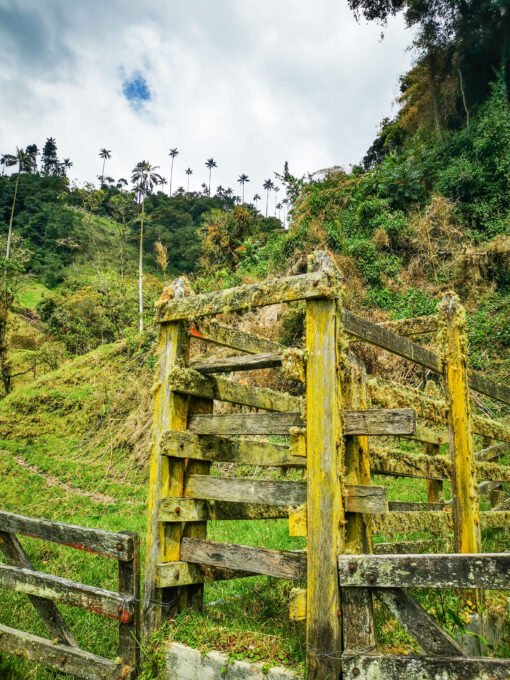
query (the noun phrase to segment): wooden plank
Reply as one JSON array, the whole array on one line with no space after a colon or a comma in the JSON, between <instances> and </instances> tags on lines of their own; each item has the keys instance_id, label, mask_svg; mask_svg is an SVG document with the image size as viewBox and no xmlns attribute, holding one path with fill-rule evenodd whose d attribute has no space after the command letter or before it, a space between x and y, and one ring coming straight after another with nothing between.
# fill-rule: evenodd
<instances>
[{"instance_id":1,"label":"wooden plank","mask_svg":"<svg viewBox=\"0 0 510 680\"><path fill-rule=\"evenodd\" d=\"M31 661L49 666L62 673L86 680L119 680L128 676L130 670L115 662L85 651L49 640L5 626L0 624L0 652L20 656Z\"/></svg>"},{"instance_id":2,"label":"wooden plank","mask_svg":"<svg viewBox=\"0 0 510 680\"><path fill-rule=\"evenodd\" d=\"M372 447L370 451L370 467L373 474L392 476L399 477L399 476L439 480L448 479L450 475L451 465L451 461L445 456L434 456L422 454L416 454L407 452L400 449L392 449L380 447Z\"/></svg>"},{"instance_id":3,"label":"wooden plank","mask_svg":"<svg viewBox=\"0 0 510 680\"><path fill-rule=\"evenodd\" d=\"M430 548L437 546L438 542L437 540L418 540L416 541L387 542L375 543L373 547L375 554L400 554L404 553L409 554L415 554L430 551Z\"/></svg>"},{"instance_id":4,"label":"wooden plank","mask_svg":"<svg viewBox=\"0 0 510 680\"><path fill-rule=\"evenodd\" d=\"M412 512L435 511L445 511L449 509L451 510L451 505L444 502L433 503L427 502L415 502L395 501L391 501L388 503L389 511L394 512Z\"/></svg>"},{"instance_id":5,"label":"wooden plank","mask_svg":"<svg viewBox=\"0 0 510 680\"><path fill-rule=\"evenodd\" d=\"M481 529L502 528L510 528L510 512L506 511L500 511L492 510L485 512L481 512L480 516L481 518Z\"/></svg>"},{"instance_id":6,"label":"wooden plank","mask_svg":"<svg viewBox=\"0 0 510 680\"><path fill-rule=\"evenodd\" d=\"M440 503L444 501L444 484L442 478L435 478L431 479L427 479L427 497L429 503ZM426 456L434 460L439 460L440 449L439 445L430 444L426 444L425 448ZM451 472L451 467L450 460L445 457L445 465L449 476Z\"/></svg>"},{"instance_id":7,"label":"wooden plank","mask_svg":"<svg viewBox=\"0 0 510 680\"><path fill-rule=\"evenodd\" d=\"M473 588L494 589L510 589L510 554L478 554L471 554L374 555L370 556L352 555L348 556L340 555L338 559L340 583L342 587L413 588L417 587L432 588L454 588L469 589Z\"/></svg>"},{"instance_id":8,"label":"wooden plank","mask_svg":"<svg viewBox=\"0 0 510 680\"><path fill-rule=\"evenodd\" d=\"M447 680L507 680L510 676L510 660L486 658L440 657L383 655L369 655L365 656L346 657L342 659L343 680L406 680L412 678L423 680L438 680L439 678Z\"/></svg>"},{"instance_id":9,"label":"wooden plank","mask_svg":"<svg viewBox=\"0 0 510 680\"><path fill-rule=\"evenodd\" d=\"M437 373L441 373L441 362L439 358L435 353L428 349L396 334L389 329L367 320L347 310L342 309L344 327L346 331L362 340L398 355L433 371Z\"/></svg>"},{"instance_id":10,"label":"wooden plank","mask_svg":"<svg viewBox=\"0 0 510 680\"><path fill-rule=\"evenodd\" d=\"M77 646L75 639L55 604L53 601L35 596L30 595L29 600L37 611L51 638L55 639L60 643L72 646ZM19 567L32 570L32 565L23 548L14 534L0 532L0 550L3 554L8 565Z\"/></svg>"},{"instance_id":11,"label":"wooden plank","mask_svg":"<svg viewBox=\"0 0 510 680\"><path fill-rule=\"evenodd\" d=\"M316 272L297 276L274 279L268 279L260 283L246 285L219 291L175 299L162 299L157 304L157 319L160 323L165 322L189 319L196 319L200 317L246 310L256 307L301 300L324 298L334 298L337 293L337 281L330 278L327 273Z\"/></svg>"},{"instance_id":12,"label":"wooden plank","mask_svg":"<svg viewBox=\"0 0 510 680\"><path fill-rule=\"evenodd\" d=\"M186 366L189 360L189 336L187 327L182 323L165 324L160 327L157 352L158 364L154 395L153 431L150 467L148 503L147 543L145 565L145 578L143 620L144 637L159 628L164 616L175 614L178 607L178 598L170 591L164 591L156 587L156 579L157 565L162 562L179 559L181 532L181 526L161 523L159 517L160 503L162 498L170 495L182 497L183 491L185 461L181 459L172 459L161 455L161 442L164 433L169 430L185 430L187 426L188 405L189 397L171 391L169 383L170 370L175 366ZM186 283L179 278L172 288L161 296L163 300L173 295L175 291L186 289Z\"/></svg>"},{"instance_id":13,"label":"wooden plank","mask_svg":"<svg viewBox=\"0 0 510 680\"><path fill-rule=\"evenodd\" d=\"M228 520L268 519L287 518L290 511L288 507L275 505L264 505L259 503L241 502L226 502L210 500L189 498L171 498L162 500L160 514L160 519L164 522L200 522L205 521Z\"/></svg>"},{"instance_id":14,"label":"wooden plank","mask_svg":"<svg viewBox=\"0 0 510 680\"><path fill-rule=\"evenodd\" d=\"M281 466L302 468L306 466L306 460L294 455L287 445L280 445L246 439L231 439L214 436L200 436L190 432L169 432L165 433L161 447L161 454L179 458L188 458L213 462L225 462L270 467L277 467Z\"/></svg>"},{"instance_id":15,"label":"wooden plank","mask_svg":"<svg viewBox=\"0 0 510 680\"><path fill-rule=\"evenodd\" d=\"M122 660L123 664L129 666L132 670L132 677L136 676L140 663L141 622L140 591L140 540L138 534L129 532L134 544L134 556L130 562L118 561L118 588L121 595L133 599L133 615L130 621L119 621L119 640L118 655Z\"/></svg>"},{"instance_id":16,"label":"wooden plank","mask_svg":"<svg viewBox=\"0 0 510 680\"><path fill-rule=\"evenodd\" d=\"M510 446L506 443L499 443L487 447L475 453L475 459L480 462L491 462L510 451Z\"/></svg>"},{"instance_id":17,"label":"wooden plank","mask_svg":"<svg viewBox=\"0 0 510 680\"><path fill-rule=\"evenodd\" d=\"M367 381L368 385L368 390L372 403L384 408L406 407L410 407L414 409L418 417L440 425L447 425L448 412L448 408L445 400L437 398L417 389L401 385L393 381L383 379L378 377L370 376Z\"/></svg>"},{"instance_id":18,"label":"wooden plank","mask_svg":"<svg viewBox=\"0 0 510 680\"><path fill-rule=\"evenodd\" d=\"M477 462L476 465L476 474L478 479L488 480L502 482L510 482L510 465L501 465L494 463Z\"/></svg>"},{"instance_id":19,"label":"wooden plank","mask_svg":"<svg viewBox=\"0 0 510 680\"><path fill-rule=\"evenodd\" d=\"M340 304L338 300L320 300L306 304L306 404L307 492L307 552L308 556L306 637L307 650L306 673L307 680L322 680L340 677L340 653L342 646L342 628L340 594L334 556L343 551L344 539L342 528L345 522L345 511L343 505L343 481L340 473L343 454L342 435L345 430L343 397L338 369L340 362L339 346L346 345L340 317ZM315 261L324 260L322 266L333 270L334 264L328 257L319 255Z\"/></svg>"},{"instance_id":20,"label":"wooden plank","mask_svg":"<svg viewBox=\"0 0 510 680\"><path fill-rule=\"evenodd\" d=\"M384 327L401 336L410 336L434 333L438 331L438 320L437 315L431 315L429 316L423 316L406 319L388 320L380 323L379 325Z\"/></svg>"},{"instance_id":21,"label":"wooden plank","mask_svg":"<svg viewBox=\"0 0 510 680\"><path fill-rule=\"evenodd\" d=\"M436 536L443 537L452 531L453 525L452 512L424 511L411 513L389 512L383 515L374 516L372 520L374 533L382 534L387 537L412 533L416 532L427 531Z\"/></svg>"},{"instance_id":22,"label":"wooden plank","mask_svg":"<svg viewBox=\"0 0 510 680\"><path fill-rule=\"evenodd\" d=\"M211 399L279 412L298 412L302 409L303 399L284 393L266 388L244 385L216 376L204 376L192 369L174 367L170 373L170 387L173 391L197 397Z\"/></svg>"},{"instance_id":23,"label":"wooden plank","mask_svg":"<svg viewBox=\"0 0 510 680\"><path fill-rule=\"evenodd\" d=\"M466 656L462 648L451 636L438 625L434 618L430 615L402 588L390 588L388 589L379 589L374 591L377 596L410 634L416 639L425 653L435 656L453 656L462 657ZM352 590L359 591L356 587Z\"/></svg>"},{"instance_id":24,"label":"wooden plank","mask_svg":"<svg viewBox=\"0 0 510 680\"><path fill-rule=\"evenodd\" d=\"M220 501L240 504L240 510L244 504L269 505L286 508L297 508L306 502L307 487L306 482L290 481L259 480L248 478L225 478L197 475L186 475L185 488L185 497L207 501ZM378 514L386 512L388 506L385 487L356 485L345 485L345 502L350 512L357 512L373 514ZM186 513L183 505L179 503L178 521L187 521L191 514ZM170 508L172 502L169 498L164 505L166 509ZM245 509L244 513L249 514L249 509ZM201 512L208 512L204 508ZM191 521L201 521L197 519Z\"/></svg>"},{"instance_id":25,"label":"wooden plank","mask_svg":"<svg viewBox=\"0 0 510 680\"><path fill-rule=\"evenodd\" d=\"M23 516L8 512L0 511L0 531L7 533L15 533L70 546L74 548L121 560L130 560L133 556L133 540L124 534L60 523L48 520Z\"/></svg>"},{"instance_id":26,"label":"wooden plank","mask_svg":"<svg viewBox=\"0 0 510 680\"><path fill-rule=\"evenodd\" d=\"M510 389L506 385L502 385L497 383L481 373L471 370L469 373L469 383L471 388L481 393L505 404L510 404Z\"/></svg>"},{"instance_id":27,"label":"wooden plank","mask_svg":"<svg viewBox=\"0 0 510 680\"><path fill-rule=\"evenodd\" d=\"M253 354L272 353L282 353L285 348L278 343L268 339L251 333L247 333L240 330L231 325L222 324L212 319L201 319L193 322L190 331L191 336L221 346L225 346L232 349Z\"/></svg>"},{"instance_id":28,"label":"wooden plank","mask_svg":"<svg viewBox=\"0 0 510 680\"><path fill-rule=\"evenodd\" d=\"M510 443L510 427L505 423L477 415L472 415L472 429L475 433L487 438L508 443Z\"/></svg>"},{"instance_id":29,"label":"wooden plank","mask_svg":"<svg viewBox=\"0 0 510 680\"><path fill-rule=\"evenodd\" d=\"M282 354L266 353L257 355L245 355L223 358L215 358L205 362L195 362L191 363L191 368L204 375L215 373L226 373L255 370L270 368L280 367L282 362Z\"/></svg>"},{"instance_id":30,"label":"wooden plank","mask_svg":"<svg viewBox=\"0 0 510 680\"><path fill-rule=\"evenodd\" d=\"M447 294L439 306L439 316L443 331L441 335L445 381L449 404L450 453L452 458L452 488L455 544L456 552L473 553L481 551L479 508L475 472L475 457L471 418L470 400L467 373L467 342L465 313L456 296Z\"/></svg>"},{"instance_id":31,"label":"wooden plank","mask_svg":"<svg viewBox=\"0 0 510 680\"><path fill-rule=\"evenodd\" d=\"M61 602L61 603L86 609L100 615L117 620L127 622L132 619L134 611L134 598L110 591L82 584L63 578L28 569L0 564L0 588L11 590L28 595L33 595Z\"/></svg>"},{"instance_id":32,"label":"wooden plank","mask_svg":"<svg viewBox=\"0 0 510 680\"><path fill-rule=\"evenodd\" d=\"M270 550L262 548L233 544L228 544L187 538L183 538L181 549L181 560L188 562L224 568L289 579L303 579L306 574L306 555L303 551L289 552Z\"/></svg>"},{"instance_id":33,"label":"wooden plank","mask_svg":"<svg viewBox=\"0 0 510 680\"><path fill-rule=\"evenodd\" d=\"M449 440L449 436L447 430L441 430L439 431L428 428L418 423L417 425L415 434L408 438L425 443L437 445L446 444Z\"/></svg>"},{"instance_id":34,"label":"wooden plank","mask_svg":"<svg viewBox=\"0 0 510 680\"><path fill-rule=\"evenodd\" d=\"M238 414L203 416L191 416L188 425L189 430L201 435L221 435L244 434L258 435L269 434L288 434L291 428L299 428L303 426L300 413L276 413L274 414ZM390 409L384 410L373 409L364 411L344 411L345 425L344 434L349 435L364 435L375 436L410 435L414 433L416 428L415 412L411 409Z\"/></svg>"},{"instance_id":35,"label":"wooden plank","mask_svg":"<svg viewBox=\"0 0 510 680\"><path fill-rule=\"evenodd\" d=\"M193 585L232 579L250 577L255 575L251 572L243 571L196 564L180 561L175 561L158 565L156 580L159 588L173 587Z\"/></svg>"}]
</instances>

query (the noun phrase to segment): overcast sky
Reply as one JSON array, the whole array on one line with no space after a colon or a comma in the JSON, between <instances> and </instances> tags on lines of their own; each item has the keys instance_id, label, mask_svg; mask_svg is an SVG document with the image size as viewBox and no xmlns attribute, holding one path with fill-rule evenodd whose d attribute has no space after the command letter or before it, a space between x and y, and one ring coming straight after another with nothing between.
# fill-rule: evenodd
<instances>
[{"instance_id":1,"label":"overcast sky","mask_svg":"<svg viewBox=\"0 0 510 680\"><path fill-rule=\"evenodd\" d=\"M15 147L35 143L41 148L46 137L55 136L61 157L70 157L74 164L69 176L80 181L95 180L101 169L98 151L101 146L113 150L105 175L128 177L135 162L147 159L169 177L168 147L178 147L180 154L175 161L174 186L186 185L185 168L193 168L192 189L208 179L204 161L212 156L219 165L213 176L213 185L235 186L236 177L244 171L250 177L249 192L261 191L261 182L288 161L294 175L358 162L375 136L380 120L391 112L398 89L398 77L410 67L412 55L406 50L412 39L399 18L389 23L382 41L380 26L356 23L344 0L55 0L0 0L0 153L13 152Z\"/></svg>"}]
</instances>

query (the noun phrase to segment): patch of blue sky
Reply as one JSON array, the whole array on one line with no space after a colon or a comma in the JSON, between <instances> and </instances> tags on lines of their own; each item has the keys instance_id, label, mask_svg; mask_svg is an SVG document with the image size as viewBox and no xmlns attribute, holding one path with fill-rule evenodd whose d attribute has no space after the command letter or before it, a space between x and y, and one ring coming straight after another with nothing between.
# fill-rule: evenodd
<instances>
[{"instance_id":1,"label":"patch of blue sky","mask_svg":"<svg viewBox=\"0 0 510 680\"><path fill-rule=\"evenodd\" d=\"M123 81L122 91L124 96L127 100L132 108L137 110L143 107L145 103L149 102L152 98L152 94L146 78L139 73L135 73L131 77L127 78Z\"/></svg>"}]
</instances>

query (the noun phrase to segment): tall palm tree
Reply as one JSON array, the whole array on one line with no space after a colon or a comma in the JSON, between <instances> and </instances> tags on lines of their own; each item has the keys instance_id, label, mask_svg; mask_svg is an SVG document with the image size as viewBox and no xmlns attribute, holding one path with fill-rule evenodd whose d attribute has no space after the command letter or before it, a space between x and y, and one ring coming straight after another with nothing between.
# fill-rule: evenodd
<instances>
[{"instance_id":1,"label":"tall palm tree","mask_svg":"<svg viewBox=\"0 0 510 680\"><path fill-rule=\"evenodd\" d=\"M185 172L185 173L187 176L187 192L189 193L190 176L193 174L193 170L192 169L188 167Z\"/></svg>"},{"instance_id":2,"label":"tall palm tree","mask_svg":"<svg viewBox=\"0 0 510 680\"><path fill-rule=\"evenodd\" d=\"M280 187L276 186L273 186L273 189L275 197L275 217L276 215L276 211L277 207L276 205L277 201L277 197L279 190L280 192Z\"/></svg>"},{"instance_id":3,"label":"tall palm tree","mask_svg":"<svg viewBox=\"0 0 510 680\"><path fill-rule=\"evenodd\" d=\"M278 202L276 206L276 210L278 210L278 219L282 220L281 219L281 213L282 207L283 207L281 202Z\"/></svg>"},{"instance_id":4,"label":"tall palm tree","mask_svg":"<svg viewBox=\"0 0 510 680\"><path fill-rule=\"evenodd\" d=\"M287 196L286 198L282 200L282 202L284 209L284 216L283 220L284 226L286 226L287 220L288 211L289 199Z\"/></svg>"},{"instance_id":5,"label":"tall palm tree","mask_svg":"<svg viewBox=\"0 0 510 680\"><path fill-rule=\"evenodd\" d=\"M139 266L138 289L139 315L139 332L143 333L143 244L144 232L145 210L145 199L147 195L151 193L154 187L164 182L163 176L156 172L159 166L153 166L147 161L140 161L132 170L131 180L135 188L135 192L140 205L140 227L139 250Z\"/></svg>"},{"instance_id":6,"label":"tall palm tree","mask_svg":"<svg viewBox=\"0 0 510 680\"><path fill-rule=\"evenodd\" d=\"M206 167L209 169L209 197L211 194L211 178L212 170L213 168L217 168L217 163L212 157L205 162Z\"/></svg>"},{"instance_id":7,"label":"tall palm tree","mask_svg":"<svg viewBox=\"0 0 510 680\"><path fill-rule=\"evenodd\" d=\"M15 155L8 154L4 157L6 159L4 164L9 167L13 166L17 164L18 168L13 199L11 209L10 219L9 222L6 249L6 260L10 259L10 251L12 236L13 222L19 184L20 175L29 160L27 153L24 150L17 147Z\"/></svg>"},{"instance_id":8,"label":"tall palm tree","mask_svg":"<svg viewBox=\"0 0 510 680\"><path fill-rule=\"evenodd\" d=\"M169 155L171 158L171 171L169 187L169 198L172 194L172 187L173 173L174 161L176 156L180 154L177 148L171 148L169 151Z\"/></svg>"},{"instance_id":9,"label":"tall palm tree","mask_svg":"<svg viewBox=\"0 0 510 680\"><path fill-rule=\"evenodd\" d=\"M99 153L99 157L104 160L103 161L102 168L102 172L100 177L101 183L102 184L103 182L105 167L106 160L109 160L111 157L111 150L105 149L107 148L102 148Z\"/></svg>"},{"instance_id":10,"label":"tall palm tree","mask_svg":"<svg viewBox=\"0 0 510 680\"><path fill-rule=\"evenodd\" d=\"M257 193L253 196L253 198L255 209L257 209L257 205L259 200L261 200L261 196Z\"/></svg>"},{"instance_id":11,"label":"tall palm tree","mask_svg":"<svg viewBox=\"0 0 510 680\"><path fill-rule=\"evenodd\" d=\"M263 188L267 191L266 202L266 215L264 216L268 217L269 196L270 192L270 191L274 189L274 184L272 180L271 179L267 179L263 184Z\"/></svg>"},{"instance_id":12,"label":"tall palm tree","mask_svg":"<svg viewBox=\"0 0 510 680\"><path fill-rule=\"evenodd\" d=\"M250 181L247 175L243 173L239 177L237 181L242 185L242 201L244 204L245 198L245 183L249 182Z\"/></svg>"},{"instance_id":13,"label":"tall palm tree","mask_svg":"<svg viewBox=\"0 0 510 680\"><path fill-rule=\"evenodd\" d=\"M71 168L73 166L73 162L68 158L64 158L62 164L61 163L63 174L66 175L67 175L67 170Z\"/></svg>"}]
</instances>

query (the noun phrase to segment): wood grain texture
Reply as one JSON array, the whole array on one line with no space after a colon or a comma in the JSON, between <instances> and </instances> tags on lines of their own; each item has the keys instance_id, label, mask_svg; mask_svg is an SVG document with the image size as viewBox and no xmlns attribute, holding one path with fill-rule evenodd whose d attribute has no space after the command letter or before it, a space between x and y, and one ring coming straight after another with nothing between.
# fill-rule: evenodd
<instances>
[{"instance_id":1,"label":"wood grain texture","mask_svg":"<svg viewBox=\"0 0 510 680\"><path fill-rule=\"evenodd\" d=\"M265 575L291 579L303 579L306 574L306 554L302 552L289 552L270 550L234 544L230 544L194 539L182 538L181 557L183 561Z\"/></svg>"},{"instance_id":2,"label":"wood grain texture","mask_svg":"<svg viewBox=\"0 0 510 680\"><path fill-rule=\"evenodd\" d=\"M117 620L123 620L127 622L132 620L134 612L134 598L110 591L82 584L63 578L28 569L0 564L0 588L53 600L68 605L86 609L100 615Z\"/></svg>"},{"instance_id":3,"label":"wood grain texture","mask_svg":"<svg viewBox=\"0 0 510 680\"><path fill-rule=\"evenodd\" d=\"M453 657L402 656L392 655L385 656L377 655L370 656L346 657L342 660L343 680L413 680L438 680L439 678L447 680L507 680L510 676L510 661L501 659L488 659Z\"/></svg>"},{"instance_id":4,"label":"wood grain texture","mask_svg":"<svg viewBox=\"0 0 510 680\"><path fill-rule=\"evenodd\" d=\"M212 359L206 362L195 362L191 363L191 368L200 373L206 375L213 373L229 373L234 372L256 370L268 368L273 368L281 366L283 356L279 353L265 353L256 355L245 355L223 358L218 358Z\"/></svg>"},{"instance_id":5,"label":"wood grain texture","mask_svg":"<svg viewBox=\"0 0 510 680\"><path fill-rule=\"evenodd\" d=\"M138 534L133 532L129 534L134 543L134 559L128 562L118 561L118 590L121 595L133 599L133 615L130 621L119 621L119 640L118 655L122 660L123 664L129 666L132 670L131 676L134 678L138 672L140 661L141 619L140 580L140 540Z\"/></svg>"},{"instance_id":6,"label":"wood grain texture","mask_svg":"<svg viewBox=\"0 0 510 680\"><path fill-rule=\"evenodd\" d=\"M75 548L121 560L130 560L134 556L133 540L124 534L60 523L43 519L27 517L4 511L0 511L0 532L20 534L70 546Z\"/></svg>"},{"instance_id":7,"label":"wood grain texture","mask_svg":"<svg viewBox=\"0 0 510 680\"><path fill-rule=\"evenodd\" d=\"M60 643L72 646L77 646L76 640L68 627L58 609L53 601L32 595L29 595L29 600L37 611L51 638L56 640ZM14 534L0 532L0 549L8 565L19 567L32 570L32 565L23 548Z\"/></svg>"},{"instance_id":8,"label":"wood grain texture","mask_svg":"<svg viewBox=\"0 0 510 680\"><path fill-rule=\"evenodd\" d=\"M431 616L404 589L398 588L374 590L376 595L405 628L418 642L425 653L434 656L451 656L462 657L466 655L461 647L447 632L443 630Z\"/></svg>"},{"instance_id":9,"label":"wood grain texture","mask_svg":"<svg viewBox=\"0 0 510 680\"><path fill-rule=\"evenodd\" d=\"M252 308L300 300L335 297L337 289L336 281L331 281L329 275L319 272L295 276L273 279L268 279L260 283L246 285L224 290L171 300L161 300L157 305L157 319L160 323L165 322L189 319L196 319L200 317L252 309Z\"/></svg>"},{"instance_id":10,"label":"wood grain texture","mask_svg":"<svg viewBox=\"0 0 510 680\"><path fill-rule=\"evenodd\" d=\"M288 435L291 428L303 428L303 422L299 413L276 413L274 414L237 414L205 416L191 416L188 425L190 431L203 435L221 435L244 434L258 435L273 434ZM412 435L416 429L416 423L415 412L411 409L373 409L364 411L345 411L344 416L345 424L344 435L391 436L404 435Z\"/></svg>"},{"instance_id":11,"label":"wood grain texture","mask_svg":"<svg viewBox=\"0 0 510 680\"><path fill-rule=\"evenodd\" d=\"M231 325L222 324L214 320L204 318L196 321L191 326L190 333L192 337L207 341L220 346L225 346L237 350L253 354L272 353L282 353L285 347L276 342L252 333L247 333L240 330Z\"/></svg>"},{"instance_id":12,"label":"wood grain texture","mask_svg":"<svg viewBox=\"0 0 510 680\"><path fill-rule=\"evenodd\" d=\"M24 632L16 630L0 624L0 652L20 656L31 661L49 666L55 669L60 673L65 673L86 680L120 680L129 676L130 669L115 662L85 651L55 642Z\"/></svg>"},{"instance_id":13,"label":"wood grain texture","mask_svg":"<svg viewBox=\"0 0 510 680\"><path fill-rule=\"evenodd\" d=\"M259 503L205 500L188 498L171 498L162 501L160 515L161 522L195 522L219 520L275 519L288 517L290 511L288 507L280 505L263 505Z\"/></svg>"},{"instance_id":14,"label":"wood grain texture","mask_svg":"<svg viewBox=\"0 0 510 680\"><path fill-rule=\"evenodd\" d=\"M413 588L417 587L432 588L459 588L508 589L510 585L510 554L435 554L407 555L339 556L339 578L342 587Z\"/></svg>"},{"instance_id":15,"label":"wood grain texture","mask_svg":"<svg viewBox=\"0 0 510 680\"><path fill-rule=\"evenodd\" d=\"M279 412L299 412L304 402L301 398L266 388L257 387L249 385L243 385L230 380L211 375L202 375L195 370L176 367L170 373L170 386L173 391L193 396L221 401Z\"/></svg>"},{"instance_id":16,"label":"wood grain texture","mask_svg":"<svg viewBox=\"0 0 510 680\"><path fill-rule=\"evenodd\" d=\"M224 580L249 577L255 576L252 572L243 571L218 567L188 563L188 562L177 561L158 565L156 581L159 588L193 585Z\"/></svg>"},{"instance_id":17,"label":"wood grain texture","mask_svg":"<svg viewBox=\"0 0 510 680\"><path fill-rule=\"evenodd\" d=\"M274 444L246 439L231 439L215 436L201 436L188 432L167 432L162 443L162 454L175 457L203 460L211 462L225 462L270 467L306 467L306 460L293 454L288 446Z\"/></svg>"}]
</instances>

